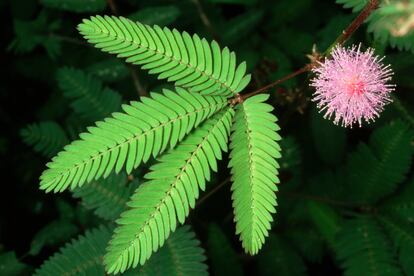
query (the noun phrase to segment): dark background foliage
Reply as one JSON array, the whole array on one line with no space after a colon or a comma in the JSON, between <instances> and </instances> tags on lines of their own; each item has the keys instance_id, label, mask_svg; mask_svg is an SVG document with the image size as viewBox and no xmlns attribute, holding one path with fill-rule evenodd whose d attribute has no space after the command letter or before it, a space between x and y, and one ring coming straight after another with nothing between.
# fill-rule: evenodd
<instances>
[{"instance_id":1,"label":"dark background foliage","mask_svg":"<svg viewBox=\"0 0 414 276\"><path fill-rule=\"evenodd\" d=\"M0 275L6 263L11 267L18 261L26 265L14 270L3 270L6 275L29 273L69 240L101 222L68 193L53 195L38 190L38 178L52 154L41 154L29 145L35 142L22 139L28 124L49 121L59 123L70 140L76 139L78 132L102 117L91 108L88 113L98 116L74 118L72 102L59 84L58 68L73 67L89 73L120 94L124 103L147 91L156 91L166 85L136 68L130 67L88 45L77 32L76 27L82 19L95 14L117 14L130 17L148 24L166 25L218 41L236 52L239 61L246 60L253 79L247 90L254 90L305 65L314 46L320 51L324 51L356 15L332 1L302 0L226 0L114 0L116 8L106 5L101 11L80 13L48 7L47 1L27 0L0 0L2 35L0 114L0 148L2 176L0 203ZM310 100L311 95L306 74L269 90L282 130L282 150L279 204L271 236L262 252L254 257L244 255L234 231L228 170L224 162L188 219L206 251L210 273L217 275L341 275L344 270L350 275L371 275L373 263L363 263L373 253L374 269L389 271L396 275L413 275L414 234L412 224L413 191L411 178L412 138L414 122L410 107L412 103L414 58L410 51L400 51L378 41L365 25L350 40L376 47L379 54L387 54L385 61L393 65L398 86L395 100L375 123L345 130L322 118ZM5 253L14 251L18 260L6 259ZM147 167L132 175L138 180ZM346 246L355 243L357 248L354 252ZM373 238L365 244L364 233ZM362 225L368 229L358 237Z\"/></svg>"}]
</instances>

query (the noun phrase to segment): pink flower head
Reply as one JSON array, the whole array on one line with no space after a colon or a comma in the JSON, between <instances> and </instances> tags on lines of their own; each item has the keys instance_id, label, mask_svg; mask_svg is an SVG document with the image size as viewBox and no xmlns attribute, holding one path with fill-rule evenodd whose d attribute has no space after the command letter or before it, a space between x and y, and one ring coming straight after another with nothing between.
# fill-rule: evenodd
<instances>
[{"instance_id":1,"label":"pink flower head","mask_svg":"<svg viewBox=\"0 0 414 276\"><path fill-rule=\"evenodd\" d=\"M311 86L315 87L316 91L312 100L316 102L320 111L325 111L324 119L334 117L334 123L352 127L353 124L357 122L361 125L363 118L366 122L373 121L383 109L384 105L391 102L390 93L395 89L395 85L386 83L391 80L393 73L389 65L384 65L382 62L383 58L374 55L374 51L371 47L366 52L360 51L360 45L347 48L339 46L334 49L330 58L327 58L312 70L317 76L311 80Z\"/></svg>"}]
</instances>

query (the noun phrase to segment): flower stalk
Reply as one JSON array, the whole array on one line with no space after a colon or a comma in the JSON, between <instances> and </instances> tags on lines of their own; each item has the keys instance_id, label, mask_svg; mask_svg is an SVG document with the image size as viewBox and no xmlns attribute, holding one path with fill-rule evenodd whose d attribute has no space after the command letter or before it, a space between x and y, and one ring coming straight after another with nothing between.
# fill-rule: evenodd
<instances>
[{"instance_id":1,"label":"flower stalk","mask_svg":"<svg viewBox=\"0 0 414 276\"><path fill-rule=\"evenodd\" d=\"M355 32L365 21L369 17L372 12L378 8L379 4L379 0L370 0L363 10L360 13L337 38L331 46L327 49L323 55L319 55L321 59L329 55L336 46L343 45ZM299 75L303 73L308 72L317 65L318 60L314 60L312 63L308 64L294 72L287 75L271 83L252 92L245 94L241 96L241 100L244 100L248 98L257 94L262 93L282 83Z\"/></svg>"}]
</instances>

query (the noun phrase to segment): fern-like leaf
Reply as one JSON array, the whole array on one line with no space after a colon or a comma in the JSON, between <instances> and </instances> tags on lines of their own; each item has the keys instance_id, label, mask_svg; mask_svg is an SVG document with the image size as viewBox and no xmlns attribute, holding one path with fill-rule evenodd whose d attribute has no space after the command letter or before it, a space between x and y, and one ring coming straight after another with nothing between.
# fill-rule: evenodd
<instances>
[{"instance_id":1,"label":"fern-like leaf","mask_svg":"<svg viewBox=\"0 0 414 276\"><path fill-rule=\"evenodd\" d=\"M48 54L51 58L56 58L56 56L60 54L61 50L61 42L51 35L50 34L54 32L57 32L61 25L61 20L56 20L54 21L50 20L45 12L41 12L36 19L30 21L14 20L14 27L15 37L8 47L8 49L13 50L17 53L27 53L32 51L38 46L42 46L46 50Z\"/></svg>"},{"instance_id":2,"label":"fern-like leaf","mask_svg":"<svg viewBox=\"0 0 414 276\"><path fill-rule=\"evenodd\" d=\"M383 44L387 43L392 47L401 50L409 50L414 51L414 30L412 22L412 15L414 11L414 4L412 1L398 0L394 0L390 1L380 1L380 7L374 11L368 19L368 31L373 33L375 38ZM337 0L336 2L343 5L346 8L353 8L353 12L358 12L364 8L369 2L369 0Z\"/></svg>"},{"instance_id":3,"label":"fern-like leaf","mask_svg":"<svg viewBox=\"0 0 414 276\"><path fill-rule=\"evenodd\" d=\"M362 10L369 2L371 0L336 0L336 3L341 4L342 4L344 8L352 8L353 13L354 12L358 12Z\"/></svg>"},{"instance_id":4,"label":"fern-like leaf","mask_svg":"<svg viewBox=\"0 0 414 276\"><path fill-rule=\"evenodd\" d=\"M311 219L316 228L322 236L327 242L330 247L335 248L336 236L338 232L341 228L341 218L338 213L334 209L329 206L322 203L313 201L309 201L307 208Z\"/></svg>"},{"instance_id":5,"label":"fern-like leaf","mask_svg":"<svg viewBox=\"0 0 414 276\"><path fill-rule=\"evenodd\" d=\"M414 249L414 226L403 221L389 216L382 215L378 217L380 222L384 225L385 229L387 229L390 233L391 238L392 236L393 241L397 247L410 246Z\"/></svg>"},{"instance_id":6,"label":"fern-like leaf","mask_svg":"<svg viewBox=\"0 0 414 276\"><path fill-rule=\"evenodd\" d=\"M93 122L104 118L113 112L118 111L121 105L122 98L118 93L109 88L103 86L100 80L96 79L92 76L83 72L82 70L71 68L62 68L57 71L57 80L60 88L63 92L65 97L72 101L71 106L75 112L85 119Z\"/></svg>"},{"instance_id":7,"label":"fern-like leaf","mask_svg":"<svg viewBox=\"0 0 414 276\"><path fill-rule=\"evenodd\" d=\"M391 239L397 249L398 258L400 263L407 275L413 275L414 271L414 264L413 260L414 252L414 226L401 219L397 219L389 216L379 216L378 218L388 232Z\"/></svg>"},{"instance_id":8,"label":"fern-like leaf","mask_svg":"<svg viewBox=\"0 0 414 276\"><path fill-rule=\"evenodd\" d=\"M292 241L294 247L299 251L300 255L304 257L308 261L314 263L321 263L325 252L325 241L317 230L312 227L307 223L303 223L301 224L297 224L293 227L289 228L287 235L288 239ZM302 237L306 237L305 239Z\"/></svg>"},{"instance_id":9,"label":"fern-like leaf","mask_svg":"<svg viewBox=\"0 0 414 276\"><path fill-rule=\"evenodd\" d=\"M247 11L225 22L225 24L220 27L221 30L220 35L225 43L229 45L233 45L246 39L246 37L252 37L260 24L263 18L264 14L263 10L253 9L248 9ZM243 0L239 2L244 2Z\"/></svg>"},{"instance_id":10,"label":"fern-like leaf","mask_svg":"<svg viewBox=\"0 0 414 276\"><path fill-rule=\"evenodd\" d=\"M400 121L395 122L378 129L371 135L369 145L360 144L357 150L351 154L348 162L349 180L349 194L352 194L352 200L362 203L372 203L394 191L399 183L405 179L405 176L410 167L413 150L411 143L413 133L407 124Z\"/></svg>"},{"instance_id":11,"label":"fern-like leaf","mask_svg":"<svg viewBox=\"0 0 414 276\"><path fill-rule=\"evenodd\" d=\"M129 72L127 67L124 61L114 58L107 58L101 61L95 63L91 65L86 68L86 72L106 83L118 82L128 77L130 72Z\"/></svg>"},{"instance_id":12,"label":"fern-like leaf","mask_svg":"<svg viewBox=\"0 0 414 276\"><path fill-rule=\"evenodd\" d=\"M1 252L0 255L0 275L30 275L32 268L27 265L22 262L21 263L21 258L17 258L16 254L13 250L9 252Z\"/></svg>"},{"instance_id":13,"label":"fern-like leaf","mask_svg":"<svg viewBox=\"0 0 414 276\"><path fill-rule=\"evenodd\" d=\"M209 43L195 34L191 37L187 32L180 33L176 29L171 30L165 27L162 29L158 26L151 27L122 17L97 16L85 20L78 27L79 31L88 41L104 51L114 54L130 63L140 65L151 74L158 74L158 78L174 82L175 86L186 88L191 92L198 92L204 95L212 95L233 96L245 88L250 81L250 75L246 75L246 62L236 66L236 55L227 48L221 49L215 41Z\"/></svg>"},{"instance_id":14,"label":"fern-like leaf","mask_svg":"<svg viewBox=\"0 0 414 276\"><path fill-rule=\"evenodd\" d=\"M108 273L115 273L123 272L130 267L136 267L139 262L142 266L151 255L161 247L172 232L176 229L177 221L182 224L189 213L190 209L195 207L195 201L199 195L199 189L204 190L206 181L210 180L211 170L216 171L217 167L216 159L221 159L221 150L227 150L227 141L231 125L233 114L232 108L227 108L204 123L186 138L179 146L160 157L159 162L151 167L151 171L145 176L149 180L140 185L128 204L129 210L121 214L121 218L117 220L119 226L116 230L108 248L108 252L104 260Z\"/></svg>"},{"instance_id":15,"label":"fern-like leaf","mask_svg":"<svg viewBox=\"0 0 414 276\"><path fill-rule=\"evenodd\" d=\"M110 238L110 231L105 227L101 227L88 231L83 235L80 236L64 246L58 253L54 254L51 258L44 262L40 268L36 270L34 275L39 276L48 276L65 275L69 276L82 275L105 275L102 263L102 257L105 251L106 244Z\"/></svg>"},{"instance_id":16,"label":"fern-like leaf","mask_svg":"<svg viewBox=\"0 0 414 276\"><path fill-rule=\"evenodd\" d=\"M116 174L112 173L109 177L100 181L93 181L87 185L74 190L73 195L76 198L82 198L82 204L88 209L95 209L94 213L101 218L109 220L114 220L125 210L127 206L126 204L136 187L136 185L127 184L127 177L125 173Z\"/></svg>"},{"instance_id":17,"label":"fern-like leaf","mask_svg":"<svg viewBox=\"0 0 414 276\"><path fill-rule=\"evenodd\" d=\"M194 232L192 232L188 226L184 226L177 229L165 243L165 245L156 252L147 263L136 272L135 271L127 272L132 275L145 276L163 276L167 275L172 276L181 276L185 275L198 276L208 275L207 270L207 265L203 263L206 258L204 254L204 250L200 247L200 243L196 238Z\"/></svg>"},{"instance_id":18,"label":"fern-like leaf","mask_svg":"<svg viewBox=\"0 0 414 276\"><path fill-rule=\"evenodd\" d=\"M40 0L41 3L46 7L61 10L80 13L97 12L102 11L106 6L106 1L104 0Z\"/></svg>"},{"instance_id":19,"label":"fern-like leaf","mask_svg":"<svg viewBox=\"0 0 414 276\"><path fill-rule=\"evenodd\" d=\"M208 253L209 259L211 263L211 270L213 275L220 276L225 276L230 275L235 276L239 276L243 275L242 266L237 254L232 247L232 245L226 235L218 225L214 224L210 224L208 230Z\"/></svg>"},{"instance_id":20,"label":"fern-like leaf","mask_svg":"<svg viewBox=\"0 0 414 276\"><path fill-rule=\"evenodd\" d=\"M38 152L47 157L52 157L59 151L68 143L68 139L64 130L57 123L51 121L47 121L28 125L19 132L23 140L27 145L32 146L35 151Z\"/></svg>"},{"instance_id":21,"label":"fern-like leaf","mask_svg":"<svg viewBox=\"0 0 414 276\"><path fill-rule=\"evenodd\" d=\"M400 190L398 194L390 198L384 202L381 206L381 212L389 214L394 217L402 219L407 222L414 223L414 178L406 183L404 187Z\"/></svg>"},{"instance_id":22,"label":"fern-like leaf","mask_svg":"<svg viewBox=\"0 0 414 276\"><path fill-rule=\"evenodd\" d=\"M177 89L177 93L166 89L162 94L152 93L150 98L145 97L141 98L141 102L133 102L129 105L123 105L124 113L115 113L103 121L97 122L95 127L89 127L88 132L80 134L81 140L74 141L48 163L48 169L44 171L40 178L41 179L40 188L47 191L62 192L71 185L72 189L102 177L107 177L112 171L119 172L125 166L128 174L142 162L146 162L152 154L155 158L169 146L173 147L180 141L196 126L222 108L228 103L224 97L208 96L190 93L182 89Z\"/></svg>"},{"instance_id":23,"label":"fern-like leaf","mask_svg":"<svg viewBox=\"0 0 414 276\"><path fill-rule=\"evenodd\" d=\"M340 260L345 271L345 275L353 276L356 275L402 275L401 271L397 265L391 247L385 234L380 227L377 222L369 218L360 218L348 221L342 230L338 234L337 246L336 250L339 261Z\"/></svg>"},{"instance_id":24,"label":"fern-like leaf","mask_svg":"<svg viewBox=\"0 0 414 276\"><path fill-rule=\"evenodd\" d=\"M382 1L379 9L374 12L369 19L368 31L373 32L375 38L384 44L388 42L391 47L401 50L409 50L414 53L414 28L412 22L412 15L414 12L414 2L401 0L393 1Z\"/></svg>"},{"instance_id":25,"label":"fern-like leaf","mask_svg":"<svg viewBox=\"0 0 414 276\"><path fill-rule=\"evenodd\" d=\"M138 21L144 24L151 25L156 25L165 26L169 25L175 21L181 14L181 10L177 6L173 5L161 5L159 6L151 6L143 8L127 16L130 20L134 21Z\"/></svg>"},{"instance_id":26,"label":"fern-like leaf","mask_svg":"<svg viewBox=\"0 0 414 276\"><path fill-rule=\"evenodd\" d=\"M102 261L105 251L105 246L109 240L111 231L106 227L101 227L88 231L63 247L59 252L55 254L41 265L36 271L34 275L39 276L54 276L58 275L73 276L77 275L98 276L102 276L106 275ZM160 275L193 275L197 276L207 275L207 267L203 262L205 261L204 250L200 247L200 243L196 238L194 232L189 229L190 228L185 226L180 228L174 233L173 233L166 243L151 259L146 265L138 270L126 272L124 276L133 275L149 275L153 276Z\"/></svg>"},{"instance_id":27,"label":"fern-like leaf","mask_svg":"<svg viewBox=\"0 0 414 276\"><path fill-rule=\"evenodd\" d=\"M59 219L51 222L45 226L35 234L31 243L29 253L31 255L38 255L45 246L55 246L68 240L76 234L78 233L79 229L75 224L70 221L63 219Z\"/></svg>"},{"instance_id":28,"label":"fern-like leaf","mask_svg":"<svg viewBox=\"0 0 414 276\"><path fill-rule=\"evenodd\" d=\"M273 107L263 102L270 96L266 95L258 95L248 99L241 104L237 106L234 124L232 128L231 143L231 150L229 166L231 168L233 184L231 188L232 192L233 205L236 224L236 233L239 234L244 248L249 254L256 254L260 249L264 243L272 222L272 213L276 213L276 194L277 188L276 183L280 182L277 176L279 165L275 158L281 157L280 148L277 142L281 138L276 132L280 129L276 123L277 118L270 113L273 109Z\"/></svg>"},{"instance_id":29,"label":"fern-like leaf","mask_svg":"<svg viewBox=\"0 0 414 276\"><path fill-rule=\"evenodd\" d=\"M275 236L274 234L270 234L269 241L264 247L262 252L258 256L258 263L259 267L260 275L265 276L270 276L274 275L283 276L301 276L306 275L306 267L303 260L294 247L281 237Z\"/></svg>"},{"instance_id":30,"label":"fern-like leaf","mask_svg":"<svg viewBox=\"0 0 414 276\"><path fill-rule=\"evenodd\" d=\"M345 152L346 142L346 129L342 127L332 124L332 122L323 118L323 116L318 112L316 108L313 108L311 112L310 118L311 122L311 133L316 151L321 159L323 161L327 164L331 165L337 165L341 163Z\"/></svg>"}]
</instances>

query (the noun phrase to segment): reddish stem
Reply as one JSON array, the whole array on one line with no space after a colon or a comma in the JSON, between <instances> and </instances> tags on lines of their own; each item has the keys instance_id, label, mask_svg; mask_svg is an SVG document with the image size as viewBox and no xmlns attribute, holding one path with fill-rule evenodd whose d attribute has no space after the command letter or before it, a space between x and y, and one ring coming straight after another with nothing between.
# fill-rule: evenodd
<instances>
[{"instance_id":1,"label":"reddish stem","mask_svg":"<svg viewBox=\"0 0 414 276\"><path fill-rule=\"evenodd\" d=\"M114 1L115 0L107 0L107 3L109 7L114 15L118 15L118 10L116 5Z\"/></svg>"},{"instance_id":2,"label":"reddish stem","mask_svg":"<svg viewBox=\"0 0 414 276\"><path fill-rule=\"evenodd\" d=\"M355 18L328 49L320 58L329 54L330 50L337 45L341 45L345 43L350 37L364 22L373 11L378 8L379 4L379 0L370 0L369 2L356 18ZM239 102L244 100L250 97L263 92L278 85L283 82L288 80L301 74L310 71L316 64L313 62L292 73L291 73L280 79L261 88L247 94L245 94L238 98L234 98L232 102Z\"/></svg>"},{"instance_id":3,"label":"reddish stem","mask_svg":"<svg viewBox=\"0 0 414 276\"><path fill-rule=\"evenodd\" d=\"M313 67L311 66L313 65L309 64L300 69L283 77L284 78L279 79L274 82L267 85L259 89L247 94L242 95L241 97L241 101L243 101L248 98L255 95L263 92L279 84L292 78L296 77L296 76L308 71Z\"/></svg>"},{"instance_id":4,"label":"reddish stem","mask_svg":"<svg viewBox=\"0 0 414 276\"><path fill-rule=\"evenodd\" d=\"M360 13L350 24L335 41L334 45L341 45L345 43L350 37L365 21L368 17L374 10L378 8L379 4L379 0L370 0L368 4L365 7Z\"/></svg>"}]
</instances>

